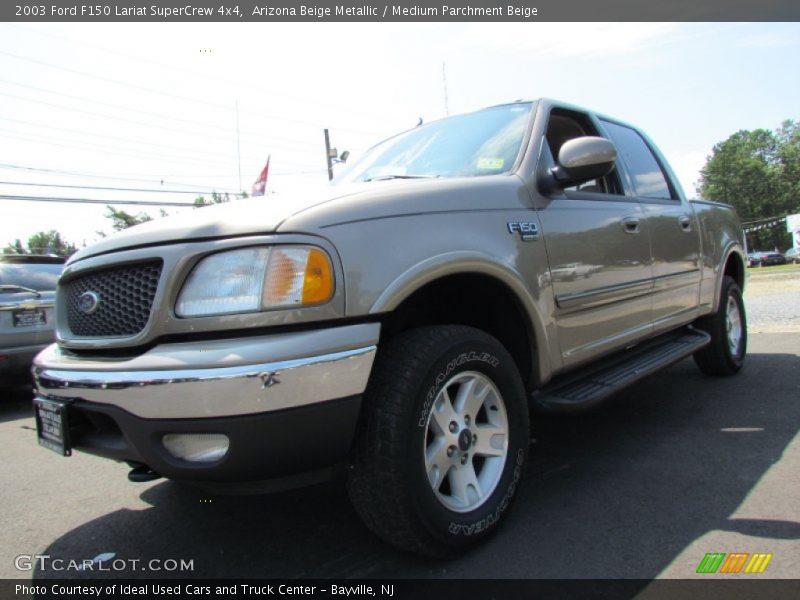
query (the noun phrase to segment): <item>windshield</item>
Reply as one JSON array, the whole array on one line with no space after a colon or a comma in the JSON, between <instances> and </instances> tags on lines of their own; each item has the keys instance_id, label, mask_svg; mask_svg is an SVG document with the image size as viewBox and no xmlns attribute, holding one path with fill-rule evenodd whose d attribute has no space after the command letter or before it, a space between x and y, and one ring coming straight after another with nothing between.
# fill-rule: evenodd
<instances>
[{"instance_id":1,"label":"windshield","mask_svg":"<svg viewBox=\"0 0 800 600\"><path fill-rule=\"evenodd\" d=\"M51 291L56 289L56 284L64 265L62 264L40 263L32 263L16 263L12 264L4 263L0 263L0 285L10 285L19 286L32 289L38 291Z\"/></svg>"},{"instance_id":2,"label":"windshield","mask_svg":"<svg viewBox=\"0 0 800 600\"><path fill-rule=\"evenodd\" d=\"M506 172L511 169L518 155L532 108L532 103L520 103L494 107L471 113L448 118L419 127L384 141L370 149L362 158L337 177L334 183L346 183L398 178L422 178L490 175Z\"/></svg>"}]
</instances>

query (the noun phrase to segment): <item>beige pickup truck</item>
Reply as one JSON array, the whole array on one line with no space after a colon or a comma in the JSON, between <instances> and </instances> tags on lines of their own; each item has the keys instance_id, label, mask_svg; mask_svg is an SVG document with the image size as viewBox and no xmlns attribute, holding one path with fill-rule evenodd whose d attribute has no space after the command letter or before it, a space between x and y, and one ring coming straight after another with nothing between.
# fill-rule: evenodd
<instances>
[{"instance_id":1,"label":"beige pickup truck","mask_svg":"<svg viewBox=\"0 0 800 600\"><path fill-rule=\"evenodd\" d=\"M503 521L525 472L529 441L529 409L566 412L585 409L663 367L691 355L706 374L731 375L742 367L746 350L743 233L733 209L719 203L687 200L667 162L647 137L626 123L559 102L541 100L501 105L423 125L376 145L318 192L234 202L135 227L80 251L69 262L59 282L56 303L58 341L35 358L36 408L39 443L66 456L74 449L128 463L133 482L165 477L213 491L258 493L343 477L358 513L374 532L402 549L444 556L479 542Z\"/></svg>"}]
</instances>

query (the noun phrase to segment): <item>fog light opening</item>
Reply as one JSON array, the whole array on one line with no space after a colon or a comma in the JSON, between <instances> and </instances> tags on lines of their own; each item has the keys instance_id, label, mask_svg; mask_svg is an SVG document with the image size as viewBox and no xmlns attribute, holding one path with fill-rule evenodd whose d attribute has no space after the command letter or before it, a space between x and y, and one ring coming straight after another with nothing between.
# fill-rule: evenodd
<instances>
[{"instance_id":1,"label":"fog light opening","mask_svg":"<svg viewBox=\"0 0 800 600\"><path fill-rule=\"evenodd\" d=\"M163 435L162 442L165 448L173 457L190 462L214 462L224 457L228 450L230 443L228 436L217 433L191 433L185 434L171 433Z\"/></svg>"}]
</instances>

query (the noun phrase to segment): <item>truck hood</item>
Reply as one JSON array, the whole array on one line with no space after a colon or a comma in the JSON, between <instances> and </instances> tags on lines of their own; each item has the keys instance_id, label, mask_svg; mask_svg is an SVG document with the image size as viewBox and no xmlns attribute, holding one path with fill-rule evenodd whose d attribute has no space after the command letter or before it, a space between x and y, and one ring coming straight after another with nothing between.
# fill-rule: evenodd
<instances>
[{"instance_id":1,"label":"truck hood","mask_svg":"<svg viewBox=\"0 0 800 600\"><path fill-rule=\"evenodd\" d=\"M324 184L317 186L304 186L289 193L271 193L264 197L252 198L199 208L183 214L153 220L115 233L81 250L71 258L70 263L90 257L119 250L189 239L193 240L273 233L289 217L311 207L363 192L367 186L363 184L342 185L334 186Z\"/></svg>"}]
</instances>

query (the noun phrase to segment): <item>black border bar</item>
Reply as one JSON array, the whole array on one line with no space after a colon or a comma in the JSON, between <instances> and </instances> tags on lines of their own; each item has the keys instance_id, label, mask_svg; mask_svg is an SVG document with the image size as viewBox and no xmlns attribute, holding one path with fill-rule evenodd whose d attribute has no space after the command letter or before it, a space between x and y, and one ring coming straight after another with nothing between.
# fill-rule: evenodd
<instances>
[{"instance_id":1,"label":"black border bar","mask_svg":"<svg viewBox=\"0 0 800 600\"><path fill-rule=\"evenodd\" d=\"M0 21L21 22L533 22L679 22L706 21L729 22L752 21L800 21L800 3L796 0L377 0L88 0L10 0L0 3Z\"/></svg>"},{"instance_id":2,"label":"black border bar","mask_svg":"<svg viewBox=\"0 0 800 600\"><path fill-rule=\"evenodd\" d=\"M332 600L438 600L456 597L460 600L528 600L543 599L608 600L637 598L648 600L757 598L761 600L800 598L800 579L746 579L735 576L711 575L692 580L658 579L493 580L482 579L416 580L262 580L246 579L238 580L216 579L211 580L167 579L158 580L104 579L70 579L0 580L0 595L3 599L28 598L61 600L153 598L188 599L227 597L243 599ZM233 594L218 594L217 586L235 590Z\"/></svg>"}]
</instances>

